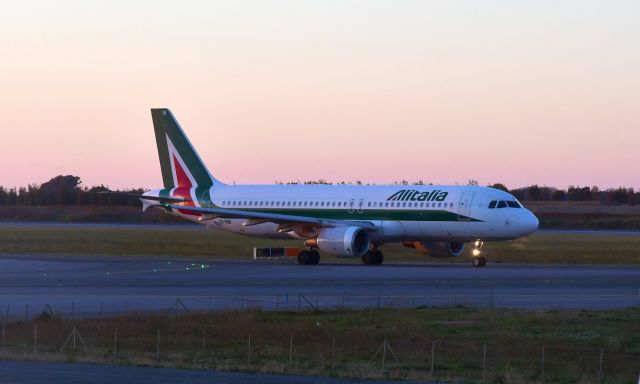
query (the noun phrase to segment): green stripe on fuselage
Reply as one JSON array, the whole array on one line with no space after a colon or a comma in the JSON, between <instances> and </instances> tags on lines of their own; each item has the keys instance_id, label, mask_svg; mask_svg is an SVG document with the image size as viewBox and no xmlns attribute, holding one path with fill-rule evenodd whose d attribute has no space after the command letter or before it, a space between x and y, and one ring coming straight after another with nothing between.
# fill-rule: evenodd
<instances>
[{"instance_id":1,"label":"green stripe on fuselage","mask_svg":"<svg viewBox=\"0 0 640 384\"><path fill-rule=\"evenodd\" d=\"M342 209L308 209L303 208L299 209L289 208L284 209L258 208L254 208L248 207L235 210L288 215L327 219L342 220L383 220L406 221L429 221L452 222L462 221L469 222L478 222L482 220L462 216L454 212L439 210L396 210L388 209L384 210L372 209L365 209L360 213L356 211L350 213L346 210Z\"/></svg>"}]
</instances>

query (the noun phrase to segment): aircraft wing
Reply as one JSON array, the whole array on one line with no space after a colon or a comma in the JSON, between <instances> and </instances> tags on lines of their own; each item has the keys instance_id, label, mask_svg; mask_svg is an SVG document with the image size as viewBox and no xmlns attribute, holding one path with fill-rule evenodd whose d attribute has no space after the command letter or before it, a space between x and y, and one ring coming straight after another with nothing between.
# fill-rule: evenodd
<instances>
[{"instance_id":1,"label":"aircraft wing","mask_svg":"<svg viewBox=\"0 0 640 384\"><path fill-rule=\"evenodd\" d=\"M236 210L217 208L206 208L180 205L164 204L159 204L158 207L170 208L182 211L187 211L202 214L201 221L218 218L247 219L244 225L254 225L267 222L271 222L282 225L291 224L309 224L324 227L351 226L356 226L366 230L376 230L376 226L372 223L367 221L357 221L333 220L302 216L268 213L240 210Z\"/></svg>"}]
</instances>

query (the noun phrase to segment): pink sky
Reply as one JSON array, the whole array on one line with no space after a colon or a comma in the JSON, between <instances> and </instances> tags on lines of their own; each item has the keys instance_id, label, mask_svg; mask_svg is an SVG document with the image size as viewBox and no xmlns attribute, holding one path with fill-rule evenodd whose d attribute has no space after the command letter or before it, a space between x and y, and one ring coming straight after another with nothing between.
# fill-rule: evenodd
<instances>
[{"instance_id":1,"label":"pink sky","mask_svg":"<svg viewBox=\"0 0 640 384\"><path fill-rule=\"evenodd\" d=\"M387 183L404 179L438 183L463 183L472 178L483 184L503 181L509 188L535 184L565 187L569 185L630 186L640 189L640 46L639 1L434 2L360 1L321 2L301 1L279 2L156 2L12 1L0 3L0 109L2 113L0 184L9 187L43 182L58 174L78 174L88 186L104 183L114 188L160 186L161 182L149 107L170 107L215 176L225 182L248 183L317 179Z\"/></svg>"}]
</instances>

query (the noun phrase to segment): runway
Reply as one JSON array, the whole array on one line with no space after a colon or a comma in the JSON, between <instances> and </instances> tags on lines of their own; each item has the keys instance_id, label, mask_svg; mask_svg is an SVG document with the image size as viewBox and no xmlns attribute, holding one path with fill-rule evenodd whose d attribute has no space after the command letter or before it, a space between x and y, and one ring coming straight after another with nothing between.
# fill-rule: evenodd
<instances>
[{"instance_id":1,"label":"runway","mask_svg":"<svg viewBox=\"0 0 640 384\"><path fill-rule=\"evenodd\" d=\"M203 383L232 384L272 383L297 384L356 384L360 383L373 384L394 383L389 381L346 379L306 376L257 374L230 372L221 372L206 370L192 370L168 368L160 368L69 363L18 361L0 361L0 383L24 384L51 383L79 384L90 382L94 384L132 383L141 384L186 383L194 384Z\"/></svg>"},{"instance_id":2,"label":"runway","mask_svg":"<svg viewBox=\"0 0 640 384\"><path fill-rule=\"evenodd\" d=\"M484 268L474 268L466 264L390 263L379 266L323 263L317 266L303 266L285 262L173 259L150 257L134 257L2 255L0 259L0 319L28 319L46 310L61 311L67 316L98 316L134 311L181 311L260 308L267 310L297 310L344 307L354 308L377 307L456 306L530 308L602 309L640 306L640 266L607 266L491 264Z\"/></svg>"}]
</instances>

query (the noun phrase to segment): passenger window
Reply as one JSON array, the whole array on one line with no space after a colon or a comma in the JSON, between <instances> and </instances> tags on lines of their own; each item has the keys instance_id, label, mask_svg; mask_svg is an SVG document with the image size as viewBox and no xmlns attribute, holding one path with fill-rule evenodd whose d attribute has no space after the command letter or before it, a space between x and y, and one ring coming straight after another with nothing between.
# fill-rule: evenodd
<instances>
[{"instance_id":1,"label":"passenger window","mask_svg":"<svg viewBox=\"0 0 640 384\"><path fill-rule=\"evenodd\" d=\"M506 208L507 206L506 202L504 201L499 201L497 205L497 208Z\"/></svg>"},{"instance_id":2,"label":"passenger window","mask_svg":"<svg viewBox=\"0 0 640 384\"><path fill-rule=\"evenodd\" d=\"M441 207L441 203L438 203L438 207Z\"/></svg>"},{"instance_id":3,"label":"passenger window","mask_svg":"<svg viewBox=\"0 0 640 384\"><path fill-rule=\"evenodd\" d=\"M488 207L489 209L493 209L496 208L497 201L493 200L495 201L492 201L490 202Z\"/></svg>"}]
</instances>

